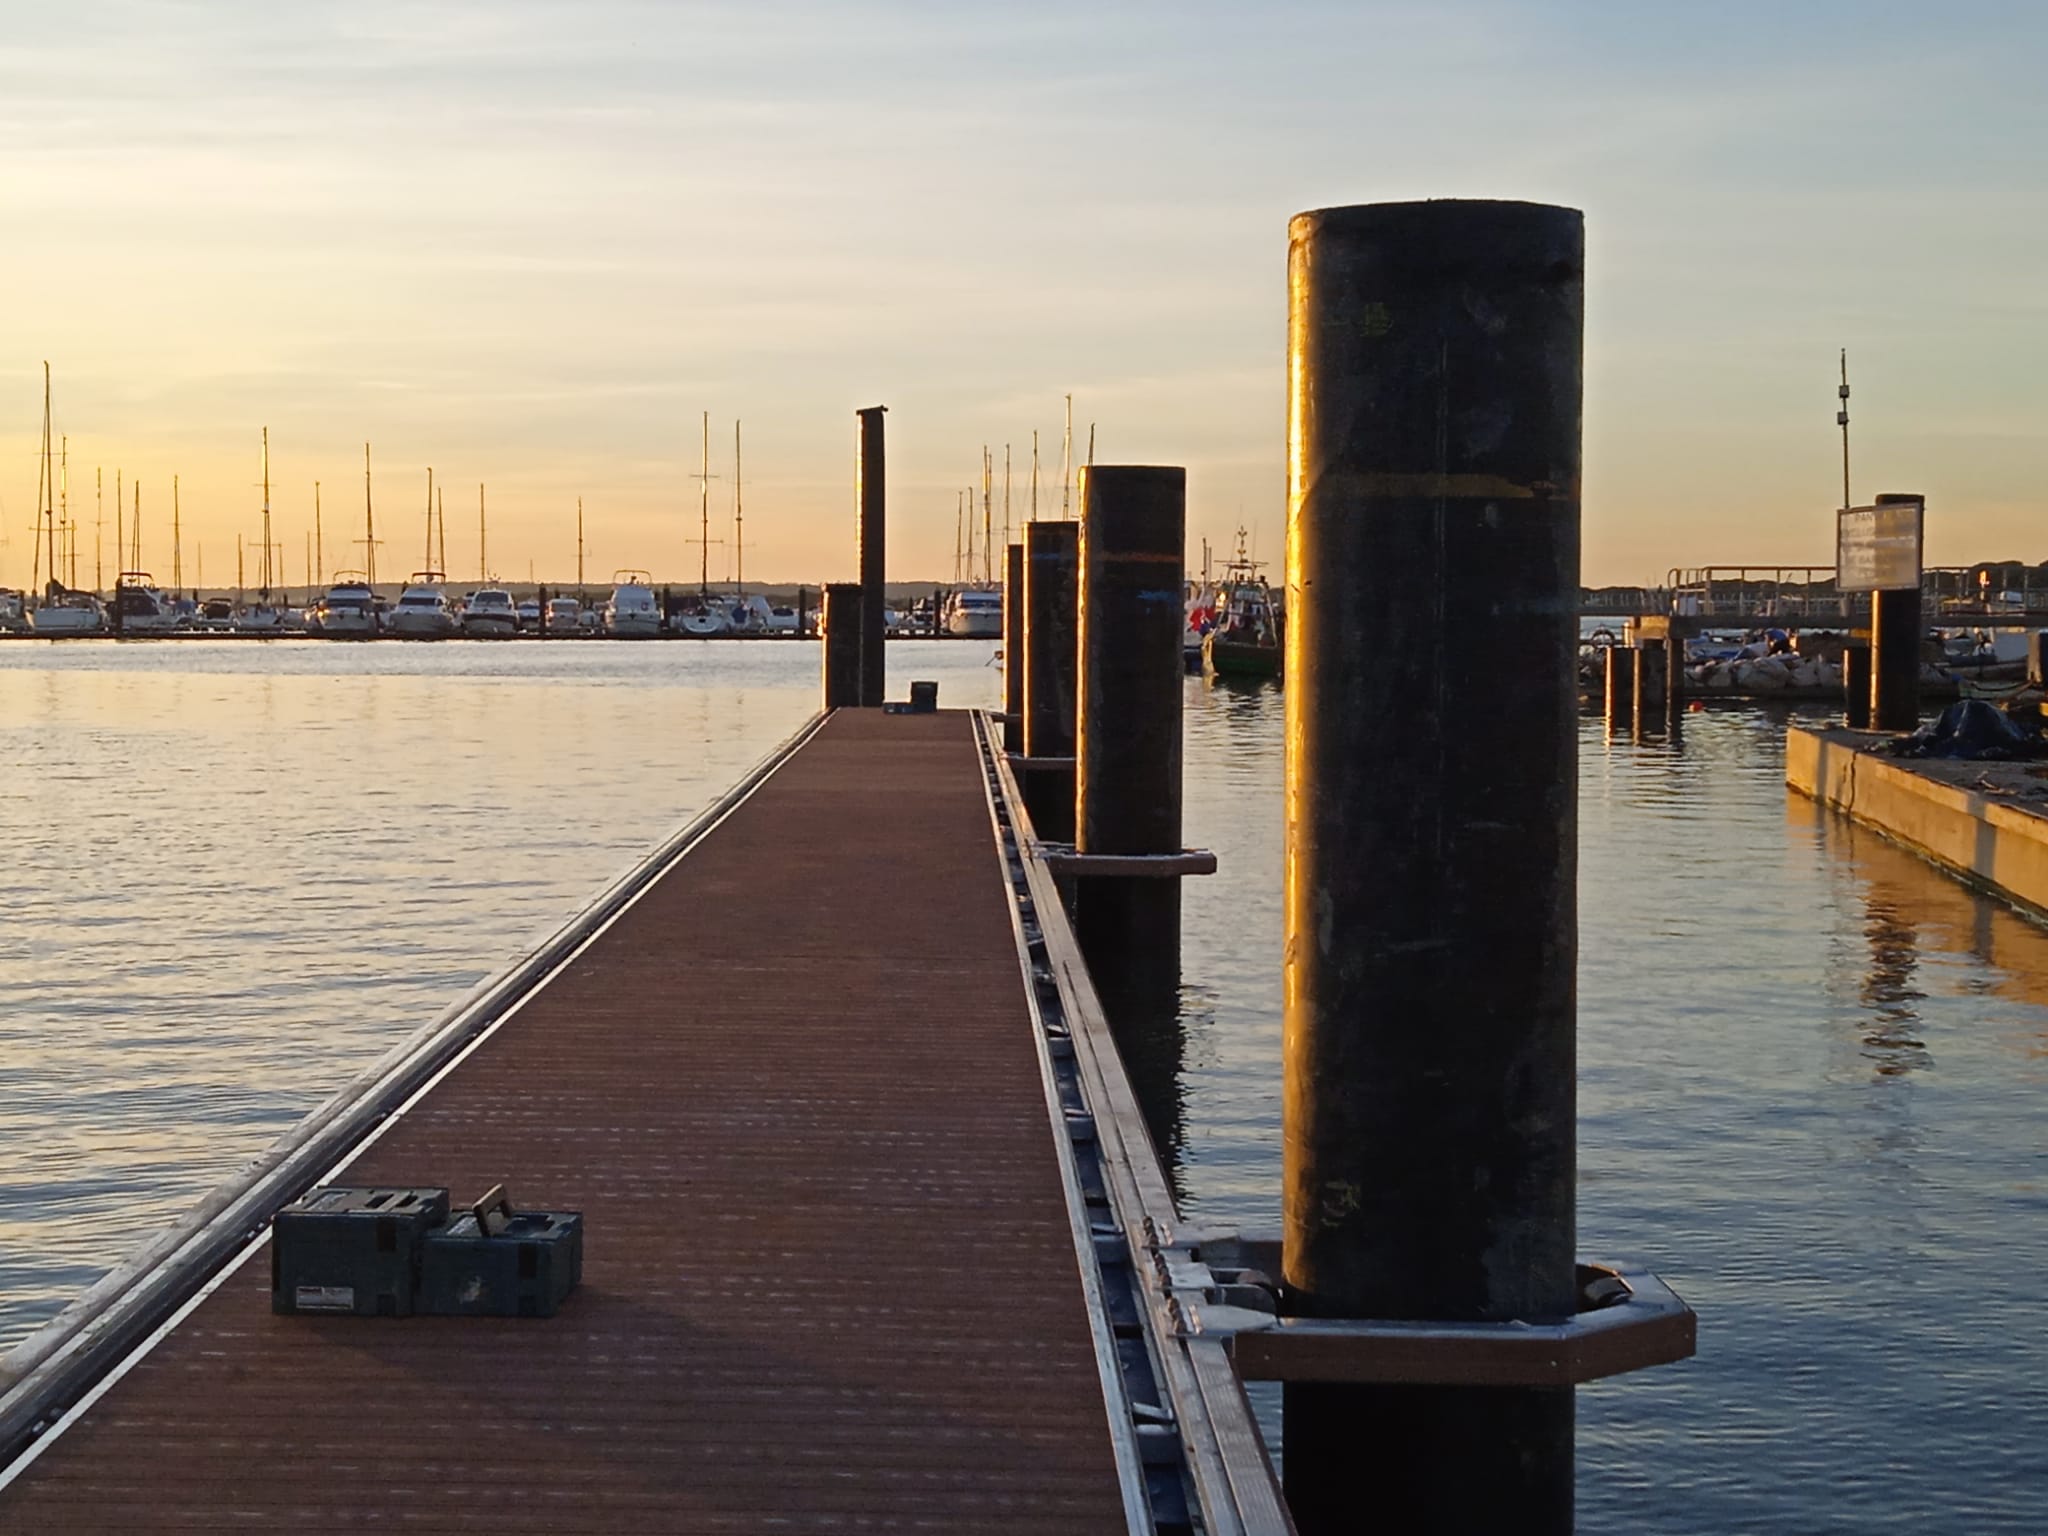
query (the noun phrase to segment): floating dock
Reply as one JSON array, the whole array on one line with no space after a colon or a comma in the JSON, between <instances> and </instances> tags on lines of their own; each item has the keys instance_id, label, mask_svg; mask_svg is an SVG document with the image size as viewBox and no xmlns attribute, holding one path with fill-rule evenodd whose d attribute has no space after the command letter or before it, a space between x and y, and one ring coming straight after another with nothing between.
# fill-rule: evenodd
<instances>
[{"instance_id":1,"label":"floating dock","mask_svg":"<svg viewBox=\"0 0 2048 1536\"><path fill-rule=\"evenodd\" d=\"M1883 753L1892 735L1844 729L1793 726L1788 732L1786 767L1788 786L1871 826L1967 880L2040 912L2048 913L2048 764L1900 758Z\"/></svg>"},{"instance_id":2,"label":"floating dock","mask_svg":"<svg viewBox=\"0 0 2048 1536\"><path fill-rule=\"evenodd\" d=\"M1287 1532L1287 1515L1223 1343L1176 1336L1162 1285L1172 1206L1061 915L1038 910L1052 879L1015 827L1014 784L980 715L842 710L822 717L556 941L331 1105L278 1154L16 1354L0 1431L0 1532L249 1530L571 1532L934 1530ZM585 1213L585 1280L556 1317L542 1320L304 1318L272 1315L266 1219L307 1186L331 1182L450 1186L461 1199L503 1181L524 1207ZM1185 1287L1192 1256L1168 1252Z\"/></svg>"}]
</instances>

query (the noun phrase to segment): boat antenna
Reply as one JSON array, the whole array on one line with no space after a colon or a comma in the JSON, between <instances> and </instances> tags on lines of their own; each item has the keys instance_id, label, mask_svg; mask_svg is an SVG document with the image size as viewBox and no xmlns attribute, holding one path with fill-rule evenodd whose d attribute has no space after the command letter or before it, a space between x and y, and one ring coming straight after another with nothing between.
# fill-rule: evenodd
<instances>
[{"instance_id":1,"label":"boat antenna","mask_svg":"<svg viewBox=\"0 0 2048 1536\"><path fill-rule=\"evenodd\" d=\"M1850 487L1849 420L1848 403L1851 393L1846 371L1846 348L1840 354L1840 383L1838 387L1839 404L1837 418L1842 438L1843 483L1842 506L1845 510L1852 505Z\"/></svg>"},{"instance_id":2,"label":"boat antenna","mask_svg":"<svg viewBox=\"0 0 2048 1536\"><path fill-rule=\"evenodd\" d=\"M182 550L180 484L179 476L174 474L174 510L173 523L174 531L173 586L174 591L182 588ZM316 481L316 528L317 524L317 485Z\"/></svg>"}]
</instances>

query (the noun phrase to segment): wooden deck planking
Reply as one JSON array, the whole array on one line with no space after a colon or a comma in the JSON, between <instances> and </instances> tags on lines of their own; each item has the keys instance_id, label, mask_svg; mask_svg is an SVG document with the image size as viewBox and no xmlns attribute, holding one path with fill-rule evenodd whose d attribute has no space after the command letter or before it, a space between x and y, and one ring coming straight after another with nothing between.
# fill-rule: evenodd
<instances>
[{"instance_id":1,"label":"wooden deck planking","mask_svg":"<svg viewBox=\"0 0 2048 1536\"><path fill-rule=\"evenodd\" d=\"M503 1178L523 1205L586 1212L584 1288L548 1321L279 1319L269 1314L267 1252L246 1265L0 1496L0 1532L235 1529L462 1531L1123 1531L1122 1499L969 718L841 712L688 857L351 1168L345 1181L451 1185L460 1200Z\"/></svg>"}]
</instances>

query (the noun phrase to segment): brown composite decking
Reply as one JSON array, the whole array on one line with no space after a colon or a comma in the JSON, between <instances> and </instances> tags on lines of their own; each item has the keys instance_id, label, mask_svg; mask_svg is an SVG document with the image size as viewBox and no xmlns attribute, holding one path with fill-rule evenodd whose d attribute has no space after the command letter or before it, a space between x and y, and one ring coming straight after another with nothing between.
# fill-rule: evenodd
<instances>
[{"instance_id":1,"label":"brown composite decking","mask_svg":"<svg viewBox=\"0 0 2048 1536\"><path fill-rule=\"evenodd\" d=\"M269 1313L267 1250L246 1264L0 1495L0 1532L253 1530L307 1532L1122 1531L1125 1527L1095 1357L969 717L842 711L593 945L364 1154L342 1182L450 1185L460 1201L503 1179L521 1205L586 1213L584 1286L551 1321L287 1319Z\"/></svg>"}]
</instances>

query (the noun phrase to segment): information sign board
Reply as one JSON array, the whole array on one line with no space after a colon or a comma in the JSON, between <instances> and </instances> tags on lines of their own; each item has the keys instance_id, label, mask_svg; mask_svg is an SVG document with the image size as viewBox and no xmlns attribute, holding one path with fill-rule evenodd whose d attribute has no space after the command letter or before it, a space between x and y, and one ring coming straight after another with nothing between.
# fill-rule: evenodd
<instances>
[{"instance_id":1,"label":"information sign board","mask_svg":"<svg viewBox=\"0 0 2048 1536\"><path fill-rule=\"evenodd\" d=\"M1916 500L1839 510L1835 585L1842 592L1918 590L1921 584L1924 501Z\"/></svg>"}]
</instances>

